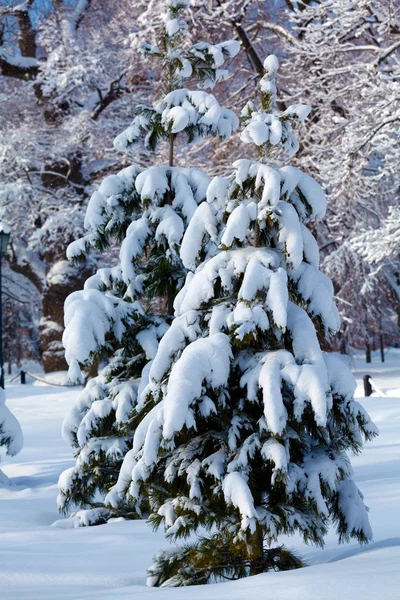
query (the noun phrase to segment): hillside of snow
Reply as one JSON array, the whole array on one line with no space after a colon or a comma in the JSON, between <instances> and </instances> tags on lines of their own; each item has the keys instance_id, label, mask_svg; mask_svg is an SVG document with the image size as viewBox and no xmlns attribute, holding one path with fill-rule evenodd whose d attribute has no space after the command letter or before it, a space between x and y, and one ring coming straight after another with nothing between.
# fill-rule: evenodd
<instances>
[{"instance_id":1,"label":"hillside of snow","mask_svg":"<svg viewBox=\"0 0 400 600\"><path fill-rule=\"evenodd\" d=\"M140 600L159 593L162 600L241 600L307 600L311 598L329 600L400 600L400 350L389 350L384 364L380 363L378 353L373 353L373 363L366 366L361 355L346 358L359 383L356 394L380 430L380 436L365 447L363 454L352 459L356 480L370 509L370 518L375 540L364 548L355 543L339 546L333 533L327 536L325 550L305 546L296 536L282 541L306 558L310 566L297 571L264 574L235 582L199 587L160 590L145 587L146 569L159 549L168 545L161 532L155 533L142 521L119 521L95 527L72 529L51 526L60 516L56 509L57 481L60 473L73 464L70 447L61 438L61 422L78 393L76 388L70 389L40 385L10 383L7 387L7 404L21 423L25 440L23 451L14 458L2 457L1 469L11 480L11 488L0 488L0 597L5 600ZM363 398L362 378L367 372L371 375L376 385L385 396Z\"/></svg>"}]
</instances>

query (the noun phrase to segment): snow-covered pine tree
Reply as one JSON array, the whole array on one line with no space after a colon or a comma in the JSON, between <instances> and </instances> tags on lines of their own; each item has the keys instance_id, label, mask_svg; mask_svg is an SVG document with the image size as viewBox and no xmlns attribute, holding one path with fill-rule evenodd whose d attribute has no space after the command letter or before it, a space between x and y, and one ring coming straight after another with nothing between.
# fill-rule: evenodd
<instances>
[{"instance_id":1,"label":"snow-covered pine tree","mask_svg":"<svg viewBox=\"0 0 400 600\"><path fill-rule=\"evenodd\" d=\"M114 142L119 151L135 150L141 141L148 150L156 150L163 140L169 147L169 165L143 168L134 164L115 175L107 177L91 198L85 220L86 236L70 245L67 254L73 262L92 250L102 251L114 243L120 244L119 264L112 268L102 268L86 282L84 290L71 294L65 304L65 330L63 340L72 381L81 378L80 367L110 357L107 365L98 376L90 380L63 424L63 435L75 449L76 465L60 475L58 506L64 512L73 506L90 509L79 511L74 521L77 525L103 522L111 512L103 507L103 495L116 482L123 457L130 448L133 434L131 419L136 402L146 384L149 366L156 353L158 342L172 320L173 299L185 281L186 271L179 256L180 243L184 232L199 202L205 199L209 178L201 169L174 167L174 146L178 138L191 143L210 135L228 137L240 124L234 112L220 106L215 97L206 91L229 74L220 67L240 50L239 42L229 41L215 45L203 42L192 45L185 43L187 24L182 17L189 0L166 0L165 31L158 46L140 43L141 54L159 59L162 70L162 96L154 106L138 106L133 122ZM137 515L117 497L113 502L113 514ZM156 311L153 307L156 298L164 298L164 309ZM199 89L192 91L184 86L193 82Z\"/></svg>"},{"instance_id":2,"label":"snow-covered pine tree","mask_svg":"<svg viewBox=\"0 0 400 600\"><path fill-rule=\"evenodd\" d=\"M261 81L261 109L248 104L242 112L242 142L257 145L261 161L238 160L230 177L212 179L206 201L197 208L182 242L181 256L186 267L194 269L175 301L175 319L161 340L149 372L149 384L137 406L138 420L132 451L126 455L117 487L138 504L149 497L152 513L149 520L155 528L163 524L168 538L185 538L201 527L214 531L211 536L179 549L160 553L150 570L149 585L186 585L259 573L272 568L294 568L300 564L290 553L273 546L281 534L300 533L306 542L322 545L329 525L334 524L341 542L353 537L365 544L372 534L362 494L355 485L347 452L359 452L364 438L369 440L378 433L362 406L353 399L355 381L346 366L336 357L321 351L317 335L328 336L340 328L330 280L318 270L318 246L306 224L323 217L327 200L316 180L292 166L280 166L285 155L292 156L299 147L292 127L307 116L311 107L295 104L282 113L277 110L275 80L278 62L274 55L264 60L265 74Z\"/></svg>"},{"instance_id":3,"label":"snow-covered pine tree","mask_svg":"<svg viewBox=\"0 0 400 600\"><path fill-rule=\"evenodd\" d=\"M9 456L13 456L19 453L23 446L23 434L19 423L16 417L11 412L5 404L5 399L6 399L4 390L0 387L0 447L5 447L6 451ZM8 477L0 470L0 487L9 485Z\"/></svg>"},{"instance_id":4,"label":"snow-covered pine tree","mask_svg":"<svg viewBox=\"0 0 400 600\"><path fill-rule=\"evenodd\" d=\"M6 396L3 388L0 386L0 448L5 447L7 454L13 456L19 453L23 446L23 435L20 425L18 421L5 404ZM9 482L7 477L0 469L0 487L7 486ZM0 232L4 232L6 234L10 234L10 227L5 223L0 220ZM0 261L2 260L2 256L0 254ZM0 273L2 266L0 263ZM0 310L2 310L1 305L0 301Z\"/></svg>"}]
</instances>

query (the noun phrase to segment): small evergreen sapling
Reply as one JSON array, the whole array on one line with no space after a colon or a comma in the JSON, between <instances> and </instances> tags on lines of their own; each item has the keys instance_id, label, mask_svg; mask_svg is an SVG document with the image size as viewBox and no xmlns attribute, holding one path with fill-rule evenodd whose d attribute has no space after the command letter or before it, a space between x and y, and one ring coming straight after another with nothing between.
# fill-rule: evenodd
<instances>
[{"instance_id":1,"label":"small evergreen sapling","mask_svg":"<svg viewBox=\"0 0 400 600\"><path fill-rule=\"evenodd\" d=\"M68 246L68 259L75 261L93 249L102 251L115 242L120 243L119 264L112 268L99 269L85 284L85 289L71 294L65 304L65 330L63 339L71 380L81 380L80 368L108 356L109 362L99 375L88 382L78 401L64 421L63 434L75 450L76 465L62 474L59 483L59 509L64 512L74 505L92 510L79 512L74 521L77 525L104 521L112 512L130 517L139 514L118 496L110 497L107 510L103 505L104 495L116 481L122 459L131 446L133 431L131 419L135 405L147 383L148 372L160 338L166 331L172 319L174 297L184 283L186 272L179 255L181 239L199 202L205 199L209 178L201 169L174 167L174 148L177 138L193 143L211 134L226 138L238 127L239 121L233 112L220 106L214 96L206 91L228 75L221 67L239 51L239 42L231 41L214 45L204 42L190 46L185 43L187 24L182 17L188 0L168 0L165 27L159 46L141 44L140 52L160 60L163 75L161 99L152 106L138 106L132 124L114 140L116 149L134 151L141 141L147 149L156 150L161 142L166 141L169 148L169 165L144 168L134 165L106 178L90 200L85 219L86 236ZM165 298L164 308L155 312L154 300ZM185 87L191 80L201 89L193 91Z\"/></svg>"},{"instance_id":2,"label":"small evergreen sapling","mask_svg":"<svg viewBox=\"0 0 400 600\"><path fill-rule=\"evenodd\" d=\"M193 545L159 554L150 570L149 585L183 585L256 574L272 568L294 568L301 564L293 554L273 546L281 534L299 533L306 542L322 546L330 523L335 526L341 542L354 538L365 544L372 536L363 497L354 482L347 452L359 453L364 439L372 439L378 432L361 405L354 400L355 381L346 366L334 356L321 351L316 331L328 338L340 327L331 281L318 270L318 246L306 225L325 216L326 198L316 181L292 165L280 166L282 158L293 155L299 147L292 127L305 119L311 108L297 104L282 112L277 110L275 77L279 62L274 55L264 60L265 74L261 81L261 107L258 111L250 102L242 112L242 142L255 144L260 154L259 162L243 159L235 162L231 177L212 179L206 199L196 210L182 242L181 255L185 267L193 269L175 300L175 319L161 340L149 371L149 382L136 407L138 425L131 450L125 458L117 486L138 508L149 498L151 509L150 523L156 528L163 524L168 538L185 538L202 527L217 532Z\"/></svg>"}]
</instances>

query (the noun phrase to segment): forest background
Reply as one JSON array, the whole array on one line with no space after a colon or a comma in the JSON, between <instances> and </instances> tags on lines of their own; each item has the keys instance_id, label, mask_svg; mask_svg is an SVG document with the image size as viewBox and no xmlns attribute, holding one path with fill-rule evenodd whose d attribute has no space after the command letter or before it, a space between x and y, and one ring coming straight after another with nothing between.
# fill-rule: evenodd
<instances>
[{"instance_id":1,"label":"forest background","mask_svg":"<svg viewBox=\"0 0 400 600\"><path fill-rule=\"evenodd\" d=\"M86 203L103 178L133 163L145 166L166 160L167 146L153 158L144 150L122 155L113 148L112 139L131 122L135 105L153 103L159 93L159 76L153 64L137 54L138 42L156 35L162 23L163 4L162 0L25 0L0 0L0 218L11 226L11 243L5 259L3 286L5 359L11 367L29 359L41 361L46 372L66 369L62 344L64 299L100 266L112 264L118 249L92 255L83 266L73 267L64 256L67 245L82 235ZM367 348L398 343L400 318L399 208L400 50L400 8L390 0L334 0L314 1L194 0L190 11L192 42L206 38L214 43L231 38L240 40L243 49L232 62L232 75L215 90L219 102L239 113L241 107L257 94L257 83L263 72L262 59L273 52L280 58L279 108L304 101L314 108L300 135L301 147L292 163L314 176L328 195L328 214L313 230L321 250L322 270L333 280L336 299L342 319L342 331L333 342L334 349ZM233 160L241 158L239 140L233 135L226 141L208 139L195 146L182 148L178 164L203 168L210 176L225 174Z\"/></svg>"}]
</instances>

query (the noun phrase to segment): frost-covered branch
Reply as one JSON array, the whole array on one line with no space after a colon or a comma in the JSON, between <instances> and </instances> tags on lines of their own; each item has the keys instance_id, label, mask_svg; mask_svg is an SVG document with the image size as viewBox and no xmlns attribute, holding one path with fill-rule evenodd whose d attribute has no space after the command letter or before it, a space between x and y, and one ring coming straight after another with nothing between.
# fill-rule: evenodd
<instances>
[{"instance_id":1,"label":"frost-covered branch","mask_svg":"<svg viewBox=\"0 0 400 600\"><path fill-rule=\"evenodd\" d=\"M101 113L113 102L119 99L127 91L126 87L121 85L121 80L126 76L126 71L124 71L115 79L111 82L107 89L103 92L99 90L91 97L86 106L90 106L91 113L91 117L93 120L97 120Z\"/></svg>"},{"instance_id":2,"label":"frost-covered branch","mask_svg":"<svg viewBox=\"0 0 400 600\"><path fill-rule=\"evenodd\" d=\"M390 125L400 121L400 116L394 116L384 121L377 126L373 130L370 134L368 134L361 144L356 149L352 151L352 154L355 155L367 145L377 134L382 129Z\"/></svg>"},{"instance_id":3,"label":"frost-covered branch","mask_svg":"<svg viewBox=\"0 0 400 600\"><path fill-rule=\"evenodd\" d=\"M34 80L38 76L40 67L39 62L36 58L20 56L16 55L12 56L0 48L0 74L4 76L24 80Z\"/></svg>"},{"instance_id":4,"label":"frost-covered branch","mask_svg":"<svg viewBox=\"0 0 400 600\"><path fill-rule=\"evenodd\" d=\"M77 31L86 13L90 7L92 0L78 0L78 1L72 13L68 16L67 20L69 24L69 32L72 37Z\"/></svg>"}]
</instances>

